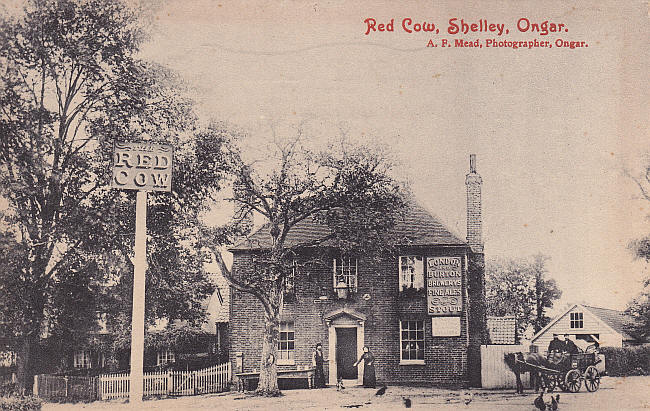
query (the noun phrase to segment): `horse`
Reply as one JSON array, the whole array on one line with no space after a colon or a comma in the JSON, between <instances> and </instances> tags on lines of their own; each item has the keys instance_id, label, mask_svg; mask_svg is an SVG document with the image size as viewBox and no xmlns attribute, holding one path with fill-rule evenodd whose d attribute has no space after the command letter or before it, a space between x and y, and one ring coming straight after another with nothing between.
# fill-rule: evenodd
<instances>
[{"instance_id":1,"label":"horse","mask_svg":"<svg viewBox=\"0 0 650 411\"><path fill-rule=\"evenodd\" d=\"M547 383L546 379L536 368L529 366L532 365L541 366L547 368L555 368L548 360L538 353L527 353L517 352L515 353L508 353L504 354L504 361L508 367L512 370L516 377L517 389L517 393L523 393L524 391L523 384L520 377L520 373L530 372L531 380L536 393L541 386L542 390L546 389Z\"/></svg>"}]
</instances>

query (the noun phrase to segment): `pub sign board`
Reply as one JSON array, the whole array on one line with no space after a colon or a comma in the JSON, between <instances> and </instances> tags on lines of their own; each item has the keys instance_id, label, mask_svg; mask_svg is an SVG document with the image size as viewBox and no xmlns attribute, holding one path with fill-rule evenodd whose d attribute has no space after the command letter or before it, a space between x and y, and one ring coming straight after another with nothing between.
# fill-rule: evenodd
<instances>
[{"instance_id":1,"label":"pub sign board","mask_svg":"<svg viewBox=\"0 0 650 411\"><path fill-rule=\"evenodd\" d=\"M119 189L128 189L146 191L171 191L173 156L173 149L172 145L146 142L116 142L114 143L111 187Z\"/></svg>"},{"instance_id":2,"label":"pub sign board","mask_svg":"<svg viewBox=\"0 0 650 411\"><path fill-rule=\"evenodd\" d=\"M461 315L462 311L462 261L460 257L427 257L427 270L426 274L428 314L432 316L454 316Z\"/></svg>"}]
</instances>

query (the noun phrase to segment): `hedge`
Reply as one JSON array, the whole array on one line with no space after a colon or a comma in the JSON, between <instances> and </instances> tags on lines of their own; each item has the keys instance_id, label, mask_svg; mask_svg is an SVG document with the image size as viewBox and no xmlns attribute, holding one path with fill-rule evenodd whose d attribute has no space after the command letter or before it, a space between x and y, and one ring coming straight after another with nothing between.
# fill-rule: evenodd
<instances>
[{"instance_id":1,"label":"hedge","mask_svg":"<svg viewBox=\"0 0 650 411\"><path fill-rule=\"evenodd\" d=\"M35 397L27 396L23 397L11 396L5 397L0 397L0 411L40 411L41 409L42 401Z\"/></svg>"},{"instance_id":2,"label":"hedge","mask_svg":"<svg viewBox=\"0 0 650 411\"><path fill-rule=\"evenodd\" d=\"M625 376L650 375L650 345L644 345L640 346L619 348L617 347L602 347L598 350L605 355L606 361L606 370L609 376Z\"/></svg>"}]
</instances>

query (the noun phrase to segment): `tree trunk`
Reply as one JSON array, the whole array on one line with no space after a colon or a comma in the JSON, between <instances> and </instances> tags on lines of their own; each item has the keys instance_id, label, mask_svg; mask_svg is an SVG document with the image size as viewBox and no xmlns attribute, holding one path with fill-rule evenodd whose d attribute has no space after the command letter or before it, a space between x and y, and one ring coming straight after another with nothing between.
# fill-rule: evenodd
<instances>
[{"instance_id":1,"label":"tree trunk","mask_svg":"<svg viewBox=\"0 0 650 411\"><path fill-rule=\"evenodd\" d=\"M31 370L32 366L32 355L34 347L33 339L28 336L23 338L23 340L16 359L16 364L17 368L16 373L17 374L16 391L20 395L30 394L29 390L33 387L33 383Z\"/></svg>"},{"instance_id":2,"label":"tree trunk","mask_svg":"<svg viewBox=\"0 0 650 411\"><path fill-rule=\"evenodd\" d=\"M535 291L536 295L536 315L535 328L534 326L535 333L539 332L543 327L542 325L544 313L544 308L542 304L542 296L543 290L542 292L543 280L538 272L536 275L536 287Z\"/></svg>"},{"instance_id":3,"label":"tree trunk","mask_svg":"<svg viewBox=\"0 0 650 411\"><path fill-rule=\"evenodd\" d=\"M265 331L263 339L261 360L260 365L260 374L259 383L257 389L258 394L266 396L277 396L281 393L278 387L277 370L277 352L279 332L279 313L265 314Z\"/></svg>"}]
</instances>

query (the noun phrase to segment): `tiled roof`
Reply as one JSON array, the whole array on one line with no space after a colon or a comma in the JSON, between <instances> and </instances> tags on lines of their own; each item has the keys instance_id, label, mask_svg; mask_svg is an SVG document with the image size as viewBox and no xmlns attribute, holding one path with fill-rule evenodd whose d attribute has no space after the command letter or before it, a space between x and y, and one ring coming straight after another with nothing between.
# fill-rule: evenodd
<instances>
[{"instance_id":1,"label":"tiled roof","mask_svg":"<svg viewBox=\"0 0 650 411\"><path fill-rule=\"evenodd\" d=\"M413 245L454 245L463 246L467 243L452 233L438 220L417 203L411 202L404 216L400 217L391 231L393 235L407 239L404 244ZM311 217L300 222L291 228L285 240L285 247L291 247L309 244L324 238L330 233L329 228L317 222ZM271 247L271 239L269 227L267 223L250 236L231 247L229 251L239 251L253 249L266 249ZM328 245L325 241L322 245Z\"/></svg>"},{"instance_id":2,"label":"tiled roof","mask_svg":"<svg viewBox=\"0 0 650 411\"><path fill-rule=\"evenodd\" d=\"M622 311L583 305L587 309L616 331L622 335L623 340L635 340L635 338L628 334L625 329L625 324L631 321L631 318Z\"/></svg>"},{"instance_id":3,"label":"tiled roof","mask_svg":"<svg viewBox=\"0 0 650 411\"><path fill-rule=\"evenodd\" d=\"M487 326L491 344L515 344L515 330L516 324L514 316L509 316L505 317L487 317Z\"/></svg>"}]
</instances>

